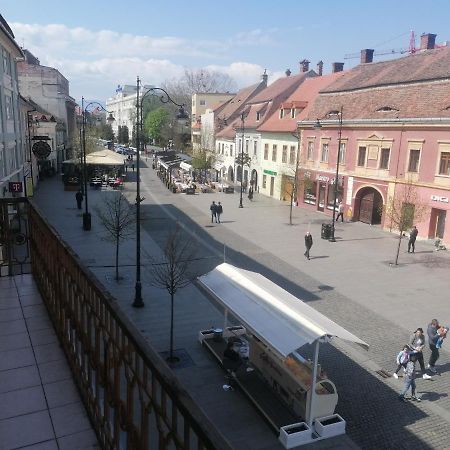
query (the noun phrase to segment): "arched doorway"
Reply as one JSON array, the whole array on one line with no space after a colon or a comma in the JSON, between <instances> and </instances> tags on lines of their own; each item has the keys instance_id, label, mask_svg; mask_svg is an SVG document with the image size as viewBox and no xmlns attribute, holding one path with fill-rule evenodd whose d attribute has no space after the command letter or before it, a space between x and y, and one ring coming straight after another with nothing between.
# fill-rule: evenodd
<instances>
[{"instance_id":1,"label":"arched doorway","mask_svg":"<svg viewBox=\"0 0 450 450\"><path fill-rule=\"evenodd\" d=\"M234 182L234 171L232 166L229 166L228 171L228 175L227 177L229 182Z\"/></svg>"},{"instance_id":2,"label":"arched doorway","mask_svg":"<svg viewBox=\"0 0 450 450\"><path fill-rule=\"evenodd\" d=\"M258 175L256 170L254 168L251 173L251 177L250 184L253 188L255 191L258 185Z\"/></svg>"},{"instance_id":3,"label":"arched doorway","mask_svg":"<svg viewBox=\"0 0 450 450\"><path fill-rule=\"evenodd\" d=\"M381 194L375 189L371 187L365 187L358 192L355 198L355 202L356 220L373 225L381 224L383 201Z\"/></svg>"},{"instance_id":4,"label":"arched doorway","mask_svg":"<svg viewBox=\"0 0 450 450\"><path fill-rule=\"evenodd\" d=\"M241 181L242 173L242 168L241 166L237 166L236 171L236 181L240 182Z\"/></svg>"}]
</instances>

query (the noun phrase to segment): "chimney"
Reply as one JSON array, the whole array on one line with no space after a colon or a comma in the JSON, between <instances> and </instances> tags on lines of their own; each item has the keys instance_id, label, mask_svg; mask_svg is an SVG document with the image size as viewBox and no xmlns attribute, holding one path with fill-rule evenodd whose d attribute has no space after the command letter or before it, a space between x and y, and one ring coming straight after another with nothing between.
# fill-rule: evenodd
<instances>
[{"instance_id":1,"label":"chimney","mask_svg":"<svg viewBox=\"0 0 450 450\"><path fill-rule=\"evenodd\" d=\"M303 73L307 72L309 71L309 67L310 61L309 61L305 59L301 61L300 62L300 72Z\"/></svg>"},{"instance_id":2,"label":"chimney","mask_svg":"<svg viewBox=\"0 0 450 450\"><path fill-rule=\"evenodd\" d=\"M285 73L288 78L291 74L290 68L289 70L288 68L285 72Z\"/></svg>"},{"instance_id":3,"label":"chimney","mask_svg":"<svg viewBox=\"0 0 450 450\"><path fill-rule=\"evenodd\" d=\"M322 76L323 72L323 61L320 60L317 64L317 72L319 76Z\"/></svg>"},{"instance_id":4,"label":"chimney","mask_svg":"<svg viewBox=\"0 0 450 450\"><path fill-rule=\"evenodd\" d=\"M332 64L332 73L342 72L343 71L344 63L340 62L335 62L333 63Z\"/></svg>"},{"instance_id":5,"label":"chimney","mask_svg":"<svg viewBox=\"0 0 450 450\"><path fill-rule=\"evenodd\" d=\"M420 38L421 40L420 49L423 50L430 49L434 49L435 45L436 34L426 33L428 34L422 34Z\"/></svg>"},{"instance_id":6,"label":"chimney","mask_svg":"<svg viewBox=\"0 0 450 450\"><path fill-rule=\"evenodd\" d=\"M264 72L262 76L262 81L267 87L268 76L266 72L267 69L264 69Z\"/></svg>"},{"instance_id":7,"label":"chimney","mask_svg":"<svg viewBox=\"0 0 450 450\"><path fill-rule=\"evenodd\" d=\"M362 50L361 51L361 61L360 59L361 64L372 63L373 61L373 59L374 49L364 49Z\"/></svg>"}]
</instances>

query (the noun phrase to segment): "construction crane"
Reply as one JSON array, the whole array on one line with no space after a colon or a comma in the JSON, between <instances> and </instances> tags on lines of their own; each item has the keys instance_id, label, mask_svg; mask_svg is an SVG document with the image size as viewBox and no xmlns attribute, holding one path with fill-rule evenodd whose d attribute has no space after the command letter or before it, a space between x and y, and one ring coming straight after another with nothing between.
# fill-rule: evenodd
<instances>
[{"instance_id":1,"label":"construction crane","mask_svg":"<svg viewBox=\"0 0 450 450\"><path fill-rule=\"evenodd\" d=\"M374 52L373 56L379 56L393 54L406 54L404 53L414 54L417 50L415 43L415 32L411 29L410 36L409 49L401 48L394 49L388 50L383 50ZM355 59L360 57L360 53L354 53L350 54L346 54L343 59Z\"/></svg>"}]
</instances>

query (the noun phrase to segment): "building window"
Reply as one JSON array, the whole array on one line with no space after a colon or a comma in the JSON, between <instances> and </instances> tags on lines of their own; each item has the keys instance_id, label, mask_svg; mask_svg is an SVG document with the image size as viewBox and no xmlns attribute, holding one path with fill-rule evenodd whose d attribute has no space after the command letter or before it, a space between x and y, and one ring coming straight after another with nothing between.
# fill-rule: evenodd
<instances>
[{"instance_id":1,"label":"building window","mask_svg":"<svg viewBox=\"0 0 450 450\"><path fill-rule=\"evenodd\" d=\"M3 70L4 74L11 75L11 70L10 55L4 48L3 51Z\"/></svg>"},{"instance_id":2,"label":"building window","mask_svg":"<svg viewBox=\"0 0 450 450\"><path fill-rule=\"evenodd\" d=\"M262 187L265 189L266 188L267 180L267 175L263 175Z\"/></svg>"},{"instance_id":3,"label":"building window","mask_svg":"<svg viewBox=\"0 0 450 450\"><path fill-rule=\"evenodd\" d=\"M239 139L239 146L238 150L239 152L242 148L242 139Z\"/></svg>"},{"instance_id":4,"label":"building window","mask_svg":"<svg viewBox=\"0 0 450 450\"><path fill-rule=\"evenodd\" d=\"M365 166L366 156L366 147L364 146L360 146L358 152L358 159L357 164L359 167L363 167Z\"/></svg>"},{"instance_id":5,"label":"building window","mask_svg":"<svg viewBox=\"0 0 450 450\"><path fill-rule=\"evenodd\" d=\"M256 121L259 121L261 117L261 113L259 112L257 112L256 115Z\"/></svg>"},{"instance_id":6,"label":"building window","mask_svg":"<svg viewBox=\"0 0 450 450\"><path fill-rule=\"evenodd\" d=\"M441 175L450 175L450 152L442 152L440 156L440 160L439 173Z\"/></svg>"},{"instance_id":7,"label":"building window","mask_svg":"<svg viewBox=\"0 0 450 450\"><path fill-rule=\"evenodd\" d=\"M257 156L257 141L254 141L253 151L253 155L256 156Z\"/></svg>"},{"instance_id":8,"label":"building window","mask_svg":"<svg viewBox=\"0 0 450 450\"><path fill-rule=\"evenodd\" d=\"M277 158L277 145L274 144L272 150L272 161L275 162L276 162Z\"/></svg>"},{"instance_id":9,"label":"building window","mask_svg":"<svg viewBox=\"0 0 450 450\"><path fill-rule=\"evenodd\" d=\"M390 150L389 148L382 148L381 151L381 155L379 168L382 169L388 169L389 166Z\"/></svg>"},{"instance_id":10,"label":"building window","mask_svg":"<svg viewBox=\"0 0 450 450\"><path fill-rule=\"evenodd\" d=\"M265 144L264 147L264 160L268 160L269 148L269 144Z\"/></svg>"},{"instance_id":11,"label":"building window","mask_svg":"<svg viewBox=\"0 0 450 450\"><path fill-rule=\"evenodd\" d=\"M204 100L200 100L200 106L205 106L206 105L206 101Z\"/></svg>"},{"instance_id":12,"label":"building window","mask_svg":"<svg viewBox=\"0 0 450 450\"><path fill-rule=\"evenodd\" d=\"M296 110L297 109L293 108L291 110L291 118L294 119L296 115Z\"/></svg>"},{"instance_id":13,"label":"building window","mask_svg":"<svg viewBox=\"0 0 450 450\"><path fill-rule=\"evenodd\" d=\"M224 143L222 143L222 154L224 154Z\"/></svg>"},{"instance_id":14,"label":"building window","mask_svg":"<svg viewBox=\"0 0 450 450\"><path fill-rule=\"evenodd\" d=\"M408 172L418 172L419 166L420 150L414 149L410 150Z\"/></svg>"},{"instance_id":15,"label":"building window","mask_svg":"<svg viewBox=\"0 0 450 450\"><path fill-rule=\"evenodd\" d=\"M309 160L313 160L314 156L314 143L313 141L309 141L307 147L307 159Z\"/></svg>"},{"instance_id":16,"label":"building window","mask_svg":"<svg viewBox=\"0 0 450 450\"><path fill-rule=\"evenodd\" d=\"M296 148L295 146L291 146L290 148L289 163L291 164L295 164L296 160Z\"/></svg>"},{"instance_id":17,"label":"building window","mask_svg":"<svg viewBox=\"0 0 450 450\"><path fill-rule=\"evenodd\" d=\"M233 156L233 144L230 144L230 156Z\"/></svg>"},{"instance_id":18,"label":"building window","mask_svg":"<svg viewBox=\"0 0 450 450\"><path fill-rule=\"evenodd\" d=\"M327 143L322 143L321 160L321 162L328 162L329 148L329 144Z\"/></svg>"},{"instance_id":19,"label":"building window","mask_svg":"<svg viewBox=\"0 0 450 450\"><path fill-rule=\"evenodd\" d=\"M340 164L344 164L345 162L346 148L346 144L345 142L341 142L340 144L339 155L339 162Z\"/></svg>"},{"instance_id":20,"label":"building window","mask_svg":"<svg viewBox=\"0 0 450 450\"><path fill-rule=\"evenodd\" d=\"M279 116L281 120L284 116L284 110L282 109L280 109L280 115Z\"/></svg>"},{"instance_id":21,"label":"building window","mask_svg":"<svg viewBox=\"0 0 450 450\"><path fill-rule=\"evenodd\" d=\"M246 140L245 147L245 151L248 155L249 151L249 140Z\"/></svg>"},{"instance_id":22,"label":"building window","mask_svg":"<svg viewBox=\"0 0 450 450\"><path fill-rule=\"evenodd\" d=\"M6 116L6 120L13 120L13 110L12 99L11 95L9 95L5 94L5 100Z\"/></svg>"},{"instance_id":23,"label":"building window","mask_svg":"<svg viewBox=\"0 0 450 450\"><path fill-rule=\"evenodd\" d=\"M283 145L282 150L282 163L287 163L287 151L288 147L287 145Z\"/></svg>"}]
</instances>

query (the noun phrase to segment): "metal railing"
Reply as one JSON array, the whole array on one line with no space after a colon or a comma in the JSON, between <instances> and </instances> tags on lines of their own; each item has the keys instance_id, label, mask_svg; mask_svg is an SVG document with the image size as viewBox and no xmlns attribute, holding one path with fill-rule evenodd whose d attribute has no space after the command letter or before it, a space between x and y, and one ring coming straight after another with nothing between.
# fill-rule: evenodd
<instances>
[{"instance_id":1,"label":"metal railing","mask_svg":"<svg viewBox=\"0 0 450 450\"><path fill-rule=\"evenodd\" d=\"M33 274L68 360L83 400L100 443L104 449L146 450L151 449L216 449L231 450L231 446L184 390L165 363L144 339L121 310L114 299L82 264L73 252L60 238L32 204L29 213L32 268Z\"/></svg>"}]
</instances>

